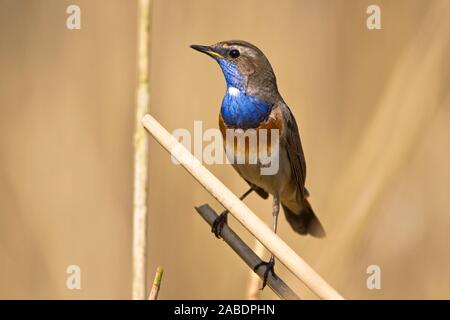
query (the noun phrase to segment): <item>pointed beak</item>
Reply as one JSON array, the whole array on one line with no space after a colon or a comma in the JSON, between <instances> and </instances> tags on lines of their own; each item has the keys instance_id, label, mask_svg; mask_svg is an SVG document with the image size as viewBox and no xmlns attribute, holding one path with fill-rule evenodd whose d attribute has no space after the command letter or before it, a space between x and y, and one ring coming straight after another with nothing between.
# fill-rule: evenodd
<instances>
[{"instance_id":1,"label":"pointed beak","mask_svg":"<svg viewBox=\"0 0 450 320\"><path fill-rule=\"evenodd\" d=\"M219 53L209 46L199 45L191 45L190 47L193 49L206 54L214 58L224 59L224 56Z\"/></svg>"}]
</instances>

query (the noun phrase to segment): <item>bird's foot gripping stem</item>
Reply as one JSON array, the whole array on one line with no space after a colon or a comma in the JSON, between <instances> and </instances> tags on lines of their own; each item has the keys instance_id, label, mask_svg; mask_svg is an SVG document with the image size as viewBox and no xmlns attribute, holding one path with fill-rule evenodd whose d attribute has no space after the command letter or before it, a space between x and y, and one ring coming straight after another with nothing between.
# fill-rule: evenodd
<instances>
[{"instance_id":1,"label":"bird's foot gripping stem","mask_svg":"<svg viewBox=\"0 0 450 320\"><path fill-rule=\"evenodd\" d=\"M221 233L224 225L227 224L227 218L229 211L226 209L215 219L212 225L212 227L211 232L215 234L216 237L220 239L221 237ZM254 191L253 187L251 187L238 199L243 200L253 191Z\"/></svg>"},{"instance_id":2,"label":"bird's foot gripping stem","mask_svg":"<svg viewBox=\"0 0 450 320\"><path fill-rule=\"evenodd\" d=\"M253 270L255 273L260 267L264 267L265 269L264 273L263 274L263 284L261 290L263 290L267 283L267 279L269 275L270 272L274 278L277 278L277 276L274 271L275 259L272 255L269 261L270 262L267 262L263 261L255 266Z\"/></svg>"},{"instance_id":3,"label":"bird's foot gripping stem","mask_svg":"<svg viewBox=\"0 0 450 320\"><path fill-rule=\"evenodd\" d=\"M228 211L226 210L220 214L214 221L212 225L211 232L214 233L215 236L220 239L221 237L221 235L224 225L227 224Z\"/></svg>"}]
</instances>

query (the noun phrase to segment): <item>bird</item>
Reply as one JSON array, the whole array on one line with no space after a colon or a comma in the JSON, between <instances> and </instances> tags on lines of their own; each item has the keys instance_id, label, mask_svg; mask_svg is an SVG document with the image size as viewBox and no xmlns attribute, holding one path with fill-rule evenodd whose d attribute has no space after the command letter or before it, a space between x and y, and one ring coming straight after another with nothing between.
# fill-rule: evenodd
<instances>
[{"instance_id":1,"label":"bird","mask_svg":"<svg viewBox=\"0 0 450 320\"><path fill-rule=\"evenodd\" d=\"M210 45L191 45L191 48L207 55L214 59L219 65L223 73L226 84L226 91L223 98L219 114L219 125L224 141L225 148L230 148L234 153L227 151L227 155L234 168L249 185L250 189L241 196L241 200L254 191L264 199L268 198L269 194L273 196L272 207L272 214L273 218L272 229L276 234L278 225L278 217L281 205L285 214L286 219L294 231L301 235L310 235L320 238L325 237L325 230L314 212L308 199L309 193L305 186L306 172L306 163L297 123L292 112L279 93L275 74L269 60L259 48L248 42L241 40L229 40ZM237 146L233 137L230 146L230 141L226 140L226 134L230 130L238 132L241 136L252 129L256 134L259 143L261 139L262 129L278 130L279 138L275 141L267 140L266 150L273 151L272 141L277 143L279 167L276 173L267 175L261 174L261 169L264 165L259 161L249 163L249 154L257 152L255 148L246 143ZM275 258L272 254L268 262L264 261L254 267L254 271L261 267L265 267L263 275L263 288L265 287L269 273L277 277L274 270ZM224 210L213 223L212 230L218 238L227 221L228 210ZM245 155L245 162L235 162L237 154Z\"/></svg>"}]
</instances>

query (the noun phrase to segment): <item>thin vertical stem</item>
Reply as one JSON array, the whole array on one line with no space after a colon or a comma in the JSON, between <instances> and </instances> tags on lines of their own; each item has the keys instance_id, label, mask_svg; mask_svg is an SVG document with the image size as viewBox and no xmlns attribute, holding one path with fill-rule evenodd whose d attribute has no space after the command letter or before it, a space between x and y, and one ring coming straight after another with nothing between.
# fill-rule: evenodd
<instances>
[{"instance_id":1,"label":"thin vertical stem","mask_svg":"<svg viewBox=\"0 0 450 320\"><path fill-rule=\"evenodd\" d=\"M149 296L148 300L157 300L161 284L161 282L163 274L163 269L162 267L158 267L156 271L155 277L153 283Z\"/></svg>"},{"instance_id":2,"label":"thin vertical stem","mask_svg":"<svg viewBox=\"0 0 450 320\"><path fill-rule=\"evenodd\" d=\"M147 190L148 174L147 170L148 162L148 138L141 124L141 119L149 111L149 50L150 28L151 0L139 0L138 11L138 84L136 102L136 112L134 142L134 188L133 211L133 246L132 250L133 268L132 299L145 299L146 293L146 243L147 221Z\"/></svg>"}]
</instances>

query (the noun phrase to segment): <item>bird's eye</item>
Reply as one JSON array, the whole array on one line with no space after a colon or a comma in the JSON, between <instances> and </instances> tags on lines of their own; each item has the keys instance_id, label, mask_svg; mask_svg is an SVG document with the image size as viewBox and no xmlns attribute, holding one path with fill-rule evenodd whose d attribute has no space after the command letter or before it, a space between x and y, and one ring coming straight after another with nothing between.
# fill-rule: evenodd
<instances>
[{"instance_id":1,"label":"bird's eye","mask_svg":"<svg viewBox=\"0 0 450 320\"><path fill-rule=\"evenodd\" d=\"M231 58L235 59L236 58L240 56L240 52L236 49L232 49L229 54Z\"/></svg>"}]
</instances>

